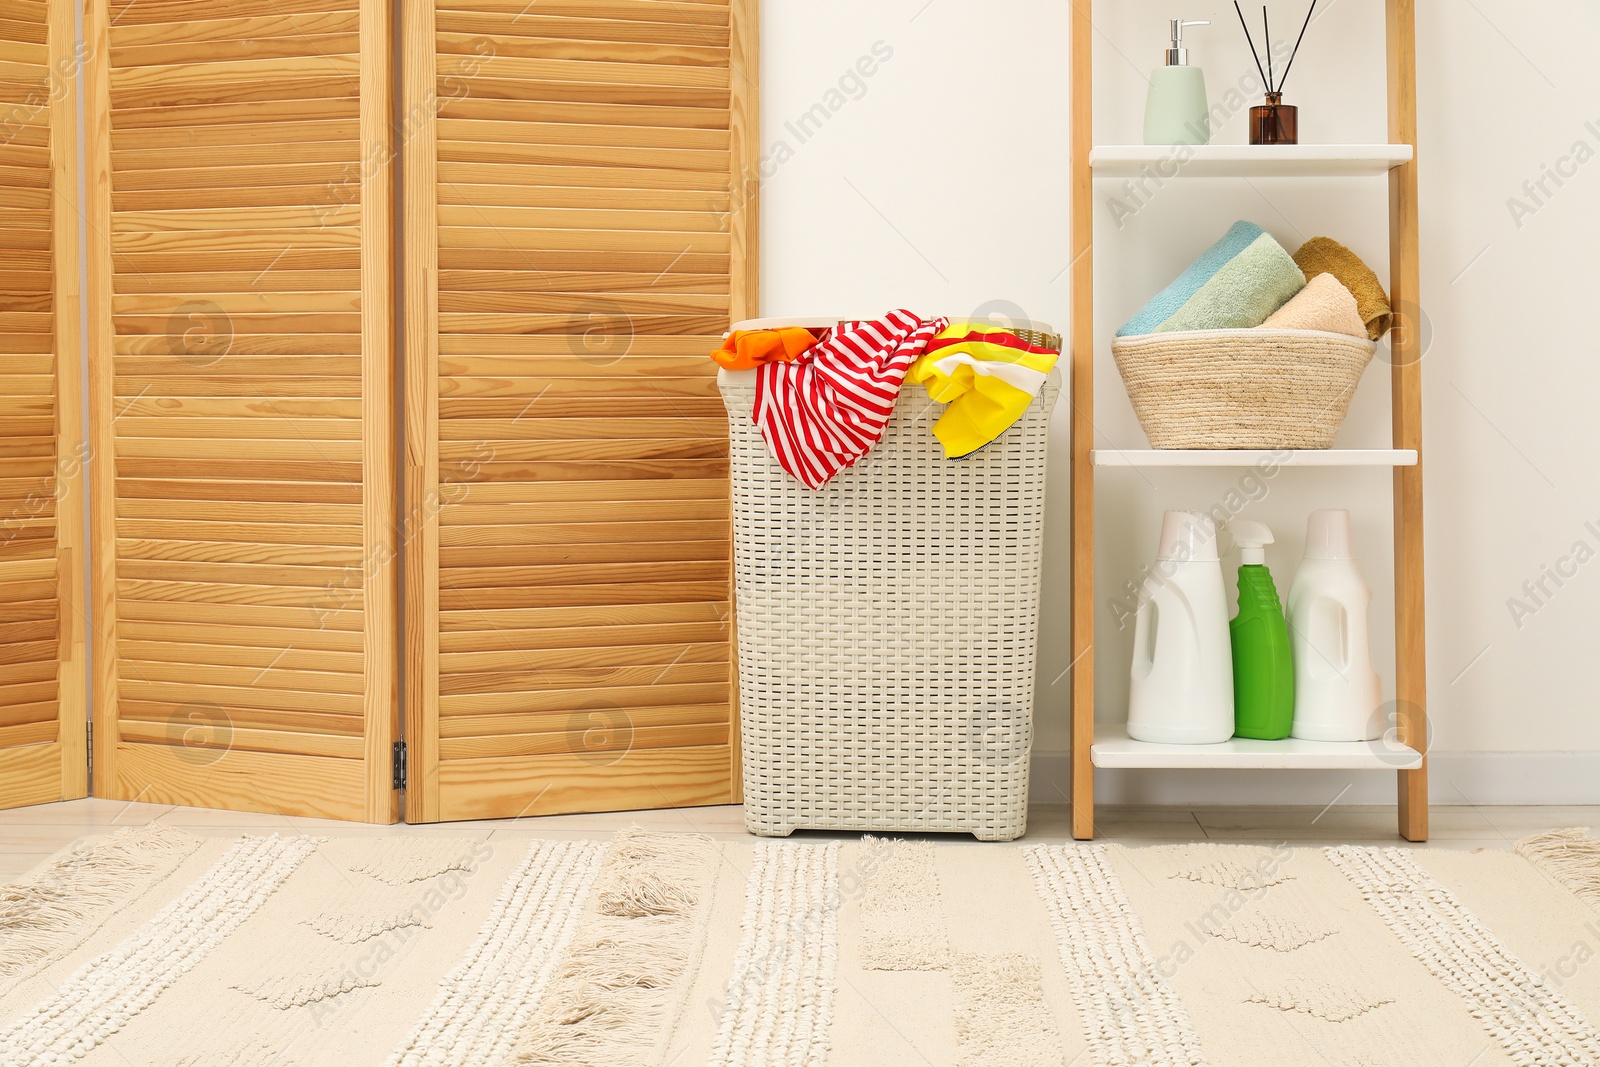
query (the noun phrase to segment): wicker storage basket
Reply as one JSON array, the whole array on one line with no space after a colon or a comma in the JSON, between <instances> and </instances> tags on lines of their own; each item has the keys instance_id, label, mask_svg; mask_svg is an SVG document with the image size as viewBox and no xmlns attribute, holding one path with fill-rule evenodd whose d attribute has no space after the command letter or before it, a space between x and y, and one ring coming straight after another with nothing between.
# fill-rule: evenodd
<instances>
[{"instance_id":1,"label":"wicker storage basket","mask_svg":"<svg viewBox=\"0 0 1600 1067\"><path fill-rule=\"evenodd\" d=\"M746 825L756 835L783 836L798 828L899 832L932 831L970 832L982 840L1011 840L1025 833L1038 619L1048 418L1061 384L1058 372L1021 420L997 441L963 461L946 460L930 429L940 410L917 385L903 389L883 440L872 453L814 493L777 466L752 418L755 372L722 372L718 377L730 422L737 630Z\"/></svg>"},{"instance_id":2,"label":"wicker storage basket","mask_svg":"<svg viewBox=\"0 0 1600 1067\"><path fill-rule=\"evenodd\" d=\"M1346 415L1351 395L1377 347L1367 340L1334 333L1294 330L1235 329L1164 333L1115 338L1112 352L1140 421L1153 447L1180 449L1329 449Z\"/></svg>"}]
</instances>

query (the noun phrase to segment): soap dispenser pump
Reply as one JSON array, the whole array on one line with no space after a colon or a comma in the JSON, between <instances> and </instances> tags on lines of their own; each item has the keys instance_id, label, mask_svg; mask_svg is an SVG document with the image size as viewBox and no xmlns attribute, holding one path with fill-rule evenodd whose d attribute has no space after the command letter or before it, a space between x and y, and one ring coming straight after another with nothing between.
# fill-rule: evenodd
<instances>
[{"instance_id":1,"label":"soap dispenser pump","mask_svg":"<svg viewBox=\"0 0 1600 1067\"><path fill-rule=\"evenodd\" d=\"M1295 692L1291 645L1286 616L1271 574L1266 565L1265 546L1275 542L1270 529L1261 523L1237 519L1228 526L1240 551L1241 565L1238 574L1238 613L1230 622L1235 708L1235 737L1280 741L1290 736L1293 721Z\"/></svg>"},{"instance_id":2,"label":"soap dispenser pump","mask_svg":"<svg viewBox=\"0 0 1600 1067\"><path fill-rule=\"evenodd\" d=\"M1188 50L1183 43L1183 30L1189 26L1209 25L1208 21L1187 21L1173 18L1170 22L1170 46L1165 52L1165 64L1151 73L1144 125L1144 140L1147 145L1205 145L1211 140L1209 113L1203 71L1188 64Z\"/></svg>"}]
</instances>

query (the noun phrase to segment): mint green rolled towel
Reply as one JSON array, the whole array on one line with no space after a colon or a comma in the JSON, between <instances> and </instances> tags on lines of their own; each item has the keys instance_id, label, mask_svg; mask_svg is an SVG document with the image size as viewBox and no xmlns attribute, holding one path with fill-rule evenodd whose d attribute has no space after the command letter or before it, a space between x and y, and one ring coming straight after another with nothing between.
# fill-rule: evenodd
<instances>
[{"instance_id":1,"label":"mint green rolled towel","mask_svg":"<svg viewBox=\"0 0 1600 1067\"><path fill-rule=\"evenodd\" d=\"M1195 261L1175 280L1152 299L1118 331L1117 336L1141 335L1156 332L1160 325L1176 313L1223 267L1265 233L1262 227L1242 220L1235 223L1228 232Z\"/></svg>"},{"instance_id":2,"label":"mint green rolled towel","mask_svg":"<svg viewBox=\"0 0 1600 1067\"><path fill-rule=\"evenodd\" d=\"M1269 234L1263 233L1225 264L1179 309L1151 332L1165 332L1258 327L1306 286L1306 277L1289 254Z\"/></svg>"}]
</instances>

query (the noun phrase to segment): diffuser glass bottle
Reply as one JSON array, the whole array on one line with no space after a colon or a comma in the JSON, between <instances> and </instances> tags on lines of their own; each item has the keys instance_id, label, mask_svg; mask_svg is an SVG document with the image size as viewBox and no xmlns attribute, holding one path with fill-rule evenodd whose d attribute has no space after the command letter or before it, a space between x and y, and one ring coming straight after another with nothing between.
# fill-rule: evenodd
<instances>
[{"instance_id":1,"label":"diffuser glass bottle","mask_svg":"<svg viewBox=\"0 0 1600 1067\"><path fill-rule=\"evenodd\" d=\"M1282 90L1317 5L1317 0L1312 2L1292 53L1281 75L1276 77L1272 60L1272 42L1267 6L1263 6L1262 12L1266 65L1262 66L1261 57L1239 4L1235 0L1234 5L1257 65L1259 74L1267 88L1264 104L1250 108L1249 136L1251 145L1298 145L1298 107L1284 104Z\"/></svg>"},{"instance_id":2,"label":"diffuser glass bottle","mask_svg":"<svg viewBox=\"0 0 1600 1067\"><path fill-rule=\"evenodd\" d=\"M1250 145L1298 145L1298 107L1282 104L1282 94L1278 92L1269 92L1263 105L1250 108Z\"/></svg>"}]
</instances>

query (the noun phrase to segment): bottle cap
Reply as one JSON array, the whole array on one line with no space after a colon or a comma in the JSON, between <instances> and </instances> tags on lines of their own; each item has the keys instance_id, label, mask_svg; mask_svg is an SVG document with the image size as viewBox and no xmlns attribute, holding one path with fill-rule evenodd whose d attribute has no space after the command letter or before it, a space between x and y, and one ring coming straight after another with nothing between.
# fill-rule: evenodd
<instances>
[{"instance_id":1,"label":"bottle cap","mask_svg":"<svg viewBox=\"0 0 1600 1067\"><path fill-rule=\"evenodd\" d=\"M1342 508L1312 511L1308 521L1305 558L1320 560L1353 560L1353 540L1350 513Z\"/></svg>"},{"instance_id":2,"label":"bottle cap","mask_svg":"<svg viewBox=\"0 0 1600 1067\"><path fill-rule=\"evenodd\" d=\"M1241 553L1241 565L1265 565L1265 546L1276 542L1270 529L1261 523L1248 520L1234 520L1229 523L1229 529Z\"/></svg>"},{"instance_id":3,"label":"bottle cap","mask_svg":"<svg viewBox=\"0 0 1600 1067\"><path fill-rule=\"evenodd\" d=\"M1215 562L1219 560L1215 525L1212 519L1203 512L1174 510L1165 512L1157 560L1188 562Z\"/></svg>"}]
</instances>

